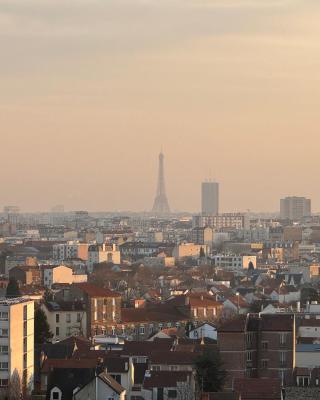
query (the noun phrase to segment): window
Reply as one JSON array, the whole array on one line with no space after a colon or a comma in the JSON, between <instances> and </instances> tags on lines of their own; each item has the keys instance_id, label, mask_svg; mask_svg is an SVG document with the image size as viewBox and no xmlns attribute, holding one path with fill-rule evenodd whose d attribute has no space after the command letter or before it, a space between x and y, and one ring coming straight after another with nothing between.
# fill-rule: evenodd
<instances>
[{"instance_id":1,"label":"window","mask_svg":"<svg viewBox=\"0 0 320 400\"><path fill-rule=\"evenodd\" d=\"M113 379L115 379L121 386L121 375L119 374L110 374Z\"/></svg>"},{"instance_id":2,"label":"window","mask_svg":"<svg viewBox=\"0 0 320 400\"><path fill-rule=\"evenodd\" d=\"M0 387L8 387L8 382L9 384L8 380L9 379L0 379Z\"/></svg>"},{"instance_id":3,"label":"window","mask_svg":"<svg viewBox=\"0 0 320 400\"><path fill-rule=\"evenodd\" d=\"M52 399L55 400L59 400L60 396L59 392L55 391L53 391L52 394Z\"/></svg>"},{"instance_id":4,"label":"window","mask_svg":"<svg viewBox=\"0 0 320 400\"><path fill-rule=\"evenodd\" d=\"M3 337L8 337L8 329L1 329L0 332L0 336Z\"/></svg>"},{"instance_id":5,"label":"window","mask_svg":"<svg viewBox=\"0 0 320 400\"><path fill-rule=\"evenodd\" d=\"M24 321L25 320L27 320L27 305L24 305L23 310Z\"/></svg>"},{"instance_id":6,"label":"window","mask_svg":"<svg viewBox=\"0 0 320 400\"><path fill-rule=\"evenodd\" d=\"M71 314L67 313L69 314L66 314L66 322L69 323L71 322Z\"/></svg>"},{"instance_id":7,"label":"window","mask_svg":"<svg viewBox=\"0 0 320 400\"><path fill-rule=\"evenodd\" d=\"M24 337L23 342L24 353L28 352L27 351L27 337Z\"/></svg>"},{"instance_id":8,"label":"window","mask_svg":"<svg viewBox=\"0 0 320 400\"><path fill-rule=\"evenodd\" d=\"M252 332L249 332L248 334L247 332L246 339L247 344L251 344L253 343L254 335Z\"/></svg>"},{"instance_id":9,"label":"window","mask_svg":"<svg viewBox=\"0 0 320 400\"><path fill-rule=\"evenodd\" d=\"M262 348L263 350L267 350L268 348L268 342L264 341L262 343Z\"/></svg>"},{"instance_id":10,"label":"window","mask_svg":"<svg viewBox=\"0 0 320 400\"><path fill-rule=\"evenodd\" d=\"M177 390L168 390L168 398L176 398L177 396Z\"/></svg>"},{"instance_id":11,"label":"window","mask_svg":"<svg viewBox=\"0 0 320 400\"><path fill-rule=\"evenodd\" d=\"M0 315L0 319L3 320L8 320L8 312L1 312Z\"/></svg>"},{"instance_id":12,"label":"window","mask_svg":"<svg viewBox=\"0 0 320 400\"><path fill-rule=\"evenodd\" d=\"M197 310L196 307L193 311L194 317L197 317Z\"/></svg>"},{"instance_id":13,"label":"window","mask_svg":"<svg viewBox=\"0 0 320 400\"><path fill-rule=\"evenodd\" d=\"M281 333L280 336L280 345L284 345L286 342L286 335L285 333Z\"/></svg>"},{"instance_id":14,"label":"window","mask_svg":"<svg viewBox=\"0 0 320 400\"><path fill-rule=\"evenodd\" d=\"M8 362L0 362L0 370L8 370Z\"/></svg>"},{"instance_id":15,"label":"window","mask_svg":"<svg viewBox=\"0 0 320 400\"><path fill-rule=\"evenodd\" d=\"M145 334L145 330L144 326L140 326L140 333L141 335Z\"/></svg>"},{"instance_id":16,"label":"window","mask_svg":"<svg viewBox=\"0 0 320 400\"><path fill-rule=\"evenodd\" d=\"M301 377L297 377L297 386L304 387L305 387L309 386L310 380L310 378L309 377L305 377L299 376Z\"/></svg>"},{"instance_id":17,"label":"window","mask_svg":"<svg viewBox=\"0 0 320 400\"><path fill-rule=\"evenodd\" d=\"M58 314L56 314L56 323L59 323L60 317L60 315Z\"/></svg>"},{"instance_id":18,"label":"window","mask_svg":"<svg viewBox=\"0 0 320 400\"><path fill-rule=\"evenodd\" d=\"M6 354L4 355L8 354L8 347L7 345L3 345L1 346L0 347L0 353L2 354Z\"/></svg>"},{"instance_id":19,"label":"window","mask_svg":"<svg viewBox=\"0 0 320 400\"><path fill-rule=\"evenodd\" d=\"M284 366L286 363L286 353L284 352L280 352L280 366Z\"/></svg>"},{"instance_id":20,"label":"window","mask_svg":"<svg viewBox=\"0 0 320 400\"><path fill-rule=\"evenodd\" d=\"M116 319L116 315L115 311L112 311L112 320L115 320Z\"/></svg>"},{"instance_id":21,"label":"window","mask_svg":"<svg viewBox=\"0 0 320 400\"><path fill-rule=\"evenodd\" d=\"M149 332L152 333L154 332L154 328L153 324L150 324L149 327Z\"/></svg>"},{"instance_id":22,"label":"window","mask_svg":"<svg viewBox=\"0 0 320 400\"><path fill-rule=\"evenodd\" d=\"M152 365L152 370L155 371L160 371L160 366L158 365L154 365L153 367Z\"/></svg>"},{"instance_id":23,"label":"window","mask_svg":"<svg viewBox=\"0 0 320 400\"><path fill-rule=\"evenodd\" d=\"M58 326L57 328L56 326L56 336L59 336L60 331Z\"/></svg>"},{"instance_id":24,"label":"window","mask_svg":"<svg viewBox=\"0 0 320 400\"><path fill-rule=\"evenodd\" d=\"M112 335L115 335L116 331L114 326L112 326L111 330L112 328Z\"/></svg>"},{"instance_id":25,"label":"window","mask_svg":"<svg viewBox=\"0 0 320 400\"><path fill-rule=\"evenodd\" d=\"M262 359L261 362L261 366L263 369L267 369L268 367L268 360L264 359Z\"/></svg>"},{"instance_id":26,"label":"window","mask_svg":"<svg viewBox=\"0 0 320 400\"><path fill-rule=\"evenodd\" d=\"M249 350L246 354L246 358L247 362L252 362L252 352L250 351Z\"/></svg>"},{"instance_id":27,"label":"window","mask_svg":"<svg viewBox=\"0 0 320 400\"><path fill-rule=\"evenodd\" d=\"M160 330L164 329L163 328L163 324L162 323L158 323L160 324L158 325Z\"/></svg>"},{"instance_id":28,"label":"window","mask_svg":"<svg viewBox=\"0 0 320 400\"><path fill-rule=\"evenodd\" d=\"M77 322L81 322L81 314L79 313L77 313Z\"/></svg>"},{"instance_id":29,"label":"window","mask_svg":"<svg viewBox=\"0 0 320 400\"><path fill-rule=\"evenodd\" d=\"M112 298L112 306L115 306L116 304L115 298Z\"/></svg>"}]
</instances>

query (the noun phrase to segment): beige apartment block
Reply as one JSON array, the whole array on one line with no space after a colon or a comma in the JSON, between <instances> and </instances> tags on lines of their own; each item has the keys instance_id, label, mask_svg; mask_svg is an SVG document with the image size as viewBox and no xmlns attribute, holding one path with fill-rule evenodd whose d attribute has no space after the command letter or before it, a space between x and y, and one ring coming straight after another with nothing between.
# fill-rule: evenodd
<instances>
[{"instance_id":1,"label":"beige apartment block","mask_svg":"<svg viewBox=\"0 0 320 400\"><path fill-rule=\"evenodd\" d=\"M34 366L34 302L26 298L13 298L0 301L0 393L6 391L9 384L18 380L21 382L21 391L31 391L33 388Z\"/></svg>"}]
</instances>

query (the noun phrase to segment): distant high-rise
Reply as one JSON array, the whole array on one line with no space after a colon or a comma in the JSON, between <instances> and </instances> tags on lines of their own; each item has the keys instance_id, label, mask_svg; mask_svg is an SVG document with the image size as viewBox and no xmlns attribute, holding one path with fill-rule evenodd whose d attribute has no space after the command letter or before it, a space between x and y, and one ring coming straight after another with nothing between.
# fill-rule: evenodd
<instances>
[{"instance_id":1,"label":"distant high-rise","mask_svg":"<svg viewBox=\"0 0 320 400\"><path fill-rule=\"evenodd\" d=\"M219 183L215 182L209 181L207 182L202 182L202 196L201 200L202 206L202 214L207 215L217 215L219 212Z\"/></svg>"},{"instance_id":2,"label":"distant high-rise","mask_svg":"<svg viewBox=\"0 0 320 400\"><path fill-rule=\"evenodd\" d=\"M156 214L168 214L170 213L170 209L166 194L165 186L164 169L164 156L162 152L159 155L159 164L158 179L156 195L154 202L153 209L152 207L152 212Z\"/></svg>"},{"instance_id":3,"label":"distant high-rise","mask_svg":"<svg viewBox=\"0 0 320 400\"><path fill-rule=\"evenodd\" d=\"M280 200L280 218L285 219L297 220L305 216L311 216L311 200L304 197L299 197L293 196L291 197L287 197Z\"/></svg>"}]
</instances>

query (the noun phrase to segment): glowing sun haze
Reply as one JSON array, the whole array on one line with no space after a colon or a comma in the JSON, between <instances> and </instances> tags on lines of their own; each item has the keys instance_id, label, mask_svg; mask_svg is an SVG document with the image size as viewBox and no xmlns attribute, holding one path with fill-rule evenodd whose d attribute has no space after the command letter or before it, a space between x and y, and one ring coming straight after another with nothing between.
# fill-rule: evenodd
<instances>
[{"instance_id":1,"label":"glowing sun haze","mask_svg":"<svg viewBox=\"0 0 320 400\"><path fill-rule=\"evenodd\" d=\"M0 107L1 189L0 204L18 204L24 210L46 210L60 202L68 209L144 211L151 209L156 186L158 153L163 145L167 190L171 209L195 211L200 207L200 182L207 177L215 177L221 184L221 207L223 211L252 209L262 211L277 211L279 198L286 195L304 195L312 198L314 211L320 209L320 192L318 183L320 136L320 4L318 0L47 0L0 0Z\"/></svg>"}]
</instances>

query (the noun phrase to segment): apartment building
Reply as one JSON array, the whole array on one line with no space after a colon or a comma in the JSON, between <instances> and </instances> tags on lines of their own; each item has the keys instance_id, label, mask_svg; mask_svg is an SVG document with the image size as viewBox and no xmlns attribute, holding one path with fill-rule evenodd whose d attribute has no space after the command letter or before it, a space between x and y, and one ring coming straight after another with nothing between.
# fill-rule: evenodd
<instances>
[{"instance_id":1,"label":"apartment building","mask_svg":"<svg viewBox=\"0 0 320 400\"><path fill-rule=\"evenodd\" d=\"M250 228L249 224L249 220L245 214L241 213L223 213L216 215L197 215L193 216L193 227L203 227L208 226L215 229L229 228L242 229L248 229Z\"/></svg>"},{"instance_id":2,"label":"apartment building","mask_svg":"<svg viewBox=\"0 0 320 400\"><path fill-rule=\"evenodd\" d=\"M196 244L199 244L204 245L202 244L212 245L213 239L213 229L209 227L196 227L192 229L192 242Z\"/></svg>"},{"instance_id":3,"label":"apartment building","mask_svg":"<svg viewBox=\"0 0 320 400\"><path fill-rule=\"evenodd\" d=\"M200 257L201 253L202 250L206 256L207 255L209 251L209 249L207 245L203 245L191 243L183 243L174 247L172 254L174 258L179 259L187 257L196 257L194 258Z\"/></svg>"},{"instance_id":4,"label":"apartment building","mask_svg":"<svg viewBox=\"0 0 320 400\"><path fill-rule=\"evenodd\" d=\"M72 268L62 265L59 266L55 265L47 265L42 268L43 274L43 282L45 287L51 288L53 284L59 283L63 283L70 284L78 282L87 282L87 274L74 274Z\"/></svg>"},{"instance_id":5,"label":"apartment building","mask_svg":"<svg viewBox=\"0 0 320 400\"><path fill-rule=\"evenodd\" d=\"M213 257L214 266L226 269L235 270L253 268L255 269L257 264L257 256L245 255L223 254L218 254Z\"/></svg>"},{"instance_id":6,"label":"apartment building","mask_svg":"<svg viewBox=\"0 0 320 400\"><path fill-rule=\"evenodd\" d=\"M245 316L225 322L218 330L218 341L221 355L227 374L226 388L231 388L233 380L239 378L280 378L283 386L291 385L293 381L293 371L295 367L295 318L293 314L275 315L259 314L249 314Z\"/></svg>"},{"instance_id":7,"label":"apartment building","mask_svg":"<svg viewBox=\"0 0 320 400\"><path fill-rule=\"evenodd\" d=\"M264 243L262 251L262 257L264 260L269 259L273 259L279 262L294 261L299 259L299 242L268 242Z\"/></svg>"},{"instance_id":8,"label":"apartment building","mask_svg":"<svg viewBox=\"0 0 320 400\"><path fill-rule=\"evenodd\" d=\"M88 258L87 263L88 271L91 272L93 271L93 266L100 263L105 262L116 264L121 264L121 256L119 250L115 244L112 245L104 244L101 245L90 245L88 251Z\"/></svg>"},{"instance_id":9,"label":"apartment building","mask_svg":"<svg viewBox=\"0 0 320 400\"><path fill-rule=\"evenodd\" d=\"M72 336L87 336L87 316L85 303L79 301L75 302L55 301L50 301L43 304L42 308L47 317L48 324L53 335L53 341L60 341Z\"/></svg>"},{"instance_id":10,"label":"apartment building","mask_svg":"<svg viewBox=\"0 0 320 400\"><path fill-rule=\"evenodd\" d=\"M219 183L217 182L208 181L206 182L202 182L201 189L201 210L203 215L209 215L207 214L217 215L219 212Z\"/></svg>"},{"instance_id":11,"label":"apartment building","mask_svg":"<svg viewBox=\"0 0 320 400\"><path fill-rule=\"evenodd\" d=\"M121 316L121 295L118 293L106 288L102 288L89 283L76 283L65 289L55 297L59 301L79 301L85 304L85 308L87 313L86 331L88 336L93 336L99 334L111 333L116 324L120 322Z\"/></svg>"},{"instance_id":12,"label":"apartment building","mask_svg":"<svg viewBox=\"0 0 320 400\"><path fill-rule=\"evenodd\" d=\"M22 385L21 390L25 392L33 390L34 362L34 302L26 298L13 298L0 301L0 392L5 393L11 381L18 375Z\"/></svg>"},{"instance_id":13,"label":"apartment building","mask_svg":"<svg viewBox=\"0 0 320 400\"><path fill-rule=\"evenodd\" d=\"M283 219L298 220L303 217L311 215L311 200L304 197L293 196L287 197L280 200L280 217Z\"/></svg>"},{"instance_id":14,"label":"apartment building","mask_svg":"<svg viewBox=\"0 0 320 400\"><path fill-rule=\"evenodd\" d=\"M89 247L88 243L81 243L78 241L69 241L66 243L53 244L53 259L61 261L71 259L73 259L77 258L82 260L87 261L88 257L88 249Z\"/></svg>"}]
</instances>

